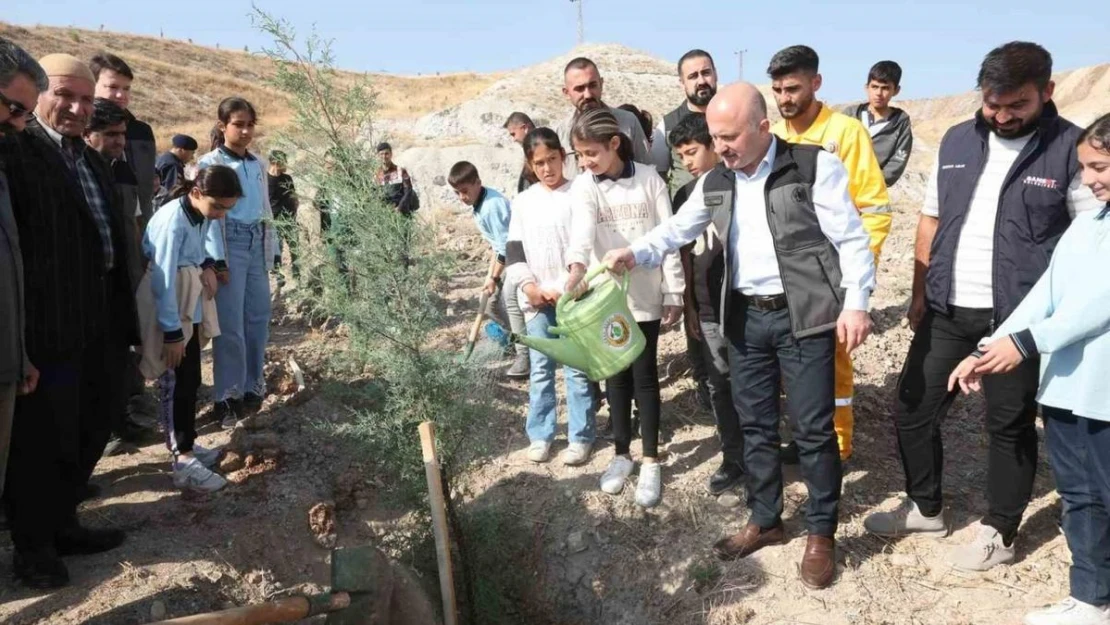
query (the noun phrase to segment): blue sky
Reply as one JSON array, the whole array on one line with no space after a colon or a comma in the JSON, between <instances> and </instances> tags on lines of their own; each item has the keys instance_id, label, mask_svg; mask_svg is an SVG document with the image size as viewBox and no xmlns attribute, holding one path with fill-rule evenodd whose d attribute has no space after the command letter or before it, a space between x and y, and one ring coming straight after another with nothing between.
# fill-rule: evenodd
<instances>
[{"instance_id":1,"label":"blue sky","mask_svg":"<svg viewBox=\"0 0 1110 625\"><path fill-rule=\"evenodd\" d=\"M860 97L867 70L874 61L889 57L904 66L903 98L929 97L973 89L979 61L996 44L1015 39L1035 40L1050 49L1057 69L1068 69L1110 61L1105 3L1092 0L936 3L899 0L884 2L838 2L811 0L740 2L733 0L585 0L586 39L590 42L617 42L672 60L696 46L714 54L723 82L738 78L736 50L745 49L745 78L762 83L767 62L777 49L800 42L813 46L822 57L823 98L838 102ZM323 36L334 39L338 65L347 69L408 74L509 69L539 62L572 49L576 36L576 7L567 0L370 0L359 3L330 0L264 0L264 8L307 31L314 24ZM1 19L20 24L70 25L155 35L164 28L166 36L226 47L257 49L268 41L250 26L250 0L181 0L177 2L137 2L133 0L56 0L46 3L5 1Z\"/></svg>"}]
</instances>

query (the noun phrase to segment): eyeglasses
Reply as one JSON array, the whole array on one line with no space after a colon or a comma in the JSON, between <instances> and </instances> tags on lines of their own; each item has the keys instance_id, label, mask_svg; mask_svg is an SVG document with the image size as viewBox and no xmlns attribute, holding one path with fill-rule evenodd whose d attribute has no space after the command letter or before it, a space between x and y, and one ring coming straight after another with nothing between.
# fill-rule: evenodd
<instances>
[{"instance_id":1,"label":"eyeglasses","mask_svg":"<svg viewBox=\"0 0 1110 625\"><path fill-rule=\"evenodd\" d=\"M16 118L29 114L31 112L24 105L16 101L10 99L0 92L0 104L6 106L11 117Z\"/></svg>"}]
</instances>

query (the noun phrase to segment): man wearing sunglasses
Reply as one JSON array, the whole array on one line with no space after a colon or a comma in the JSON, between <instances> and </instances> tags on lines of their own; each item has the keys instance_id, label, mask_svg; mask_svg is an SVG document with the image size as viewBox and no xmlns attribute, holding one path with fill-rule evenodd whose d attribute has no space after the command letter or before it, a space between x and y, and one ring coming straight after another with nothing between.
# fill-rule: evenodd
<instances>
[{"instance_id":1,"label":"man wearing sunglasses","mask_svg":"<svg viewBox=\"0 0 1110 625\"><path fill-rule=\"evenodd\" d=\"M34 392L38 379L38 373L27 356L24 339L23 266L17 228L10 200L5 161L13 156L8 154L8 137L23 130L39 95L48 85L46 74L32 56L10 41L0 37L0 495L3 494L12 422L17 395Z\"/></svg>"},{"instance_id":2,"label":"man wearing sunglasses","mask_svg":"<svg viewBox=\"0 0 1110 625\"><path fill-rule=\"evenodd\" d=\"M82 138L93 111L95 78L87 65L69 54L50 54L38 60L50 83L38 96L34 119L14 139L19 156L7 165L11 202L22 243L25 285L26 351L41 373L37 391L16 399L6 487L15 576L29 588L55 588L67 584L70 576L61 557L107 551L121 544L125 537L121 530L84 527L78 520L77 505L108 439L112 415L118 406L129 346L139 342L132 269L137 249L133 213L126 213L109 166Z\"/></svg>"}]
</instances>

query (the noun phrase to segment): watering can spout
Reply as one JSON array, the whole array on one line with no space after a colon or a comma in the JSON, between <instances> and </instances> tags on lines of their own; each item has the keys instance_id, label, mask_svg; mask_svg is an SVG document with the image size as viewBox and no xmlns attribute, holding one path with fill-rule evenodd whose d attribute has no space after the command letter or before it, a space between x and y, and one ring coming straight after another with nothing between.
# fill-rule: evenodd
<instances>
[{"instance_id":1,"label":"watering can spout","mask_svg":"<svg viewBox=\"0 0 1110 625\"><path fill-rule=\"evenodd\" d=\"M558 362L574 369L585 370L589 364L589 360L572 341L563 338L553 339L513 334L513 340L542 353ZM557 333L558 329L555 325L548 329L553 333Z\"/></svg>"}]
</instances>

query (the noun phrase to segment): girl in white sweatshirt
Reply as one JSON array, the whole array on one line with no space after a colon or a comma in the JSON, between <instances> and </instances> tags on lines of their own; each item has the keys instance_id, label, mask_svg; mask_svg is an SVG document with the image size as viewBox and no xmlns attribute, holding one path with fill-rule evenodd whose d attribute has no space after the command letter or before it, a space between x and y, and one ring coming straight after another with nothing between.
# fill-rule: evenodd
<instances>
[{"instance_id":1,"label":"girl in white sweatshirt","mask_svg":"<svg viewBox=\"0 0 1110 625\"><path fill-rule=\"evenodd\" d=\"M570 182L563 177L563 164L566 154L555 132L547 128L531 130L523 142L526 164L539 180L514 199L506 249L508 283L518 285L519 297L528 335L544 338L556 338L548 329L557 323L555 308L567 276L566 252L570 243L571 215ZM534 462L547 462L556 432L557 402L555 389L556 361L533 349L530 356L530 401L526 428L531 444L527 456ZM584 464L589 458L595 436L594 425L595 412L588 377L582 372L564 366L567 399L569 446L562 455L563 464L574 466Z\"/></svg>"},{"instance_id":2,"label":"girl in white sweatshirt","mask_svg":"<svg viewBox=\"0 0 1110 625\"><path fill-rule=\"evenodd\" d=\"M653 167L633 162L631 141L622 133L614 115L603 107L581 113L574 122L570 133L579 162L586 170L572 182L572 228L567 260L571 275L566 288L573 292L582 290L581 279L588 265L597 264L608 250L625 247L673 215L667 187ZM602 491L618 495L635 467L630 455L632 402L634 398L640 413L643 460L635 497L636 503L644 507L657 506L661 497L661 468L657 461L660 417L660 395L657 364L657 345L661 325L673 325L681 317L684 280L680 259L670 254L660 268L637 267L630 275L628 304L647 340L647 347L631 368L608 380L606 385L612 422L616 455L601 479Z\"/></svg>"}]
</instances>

